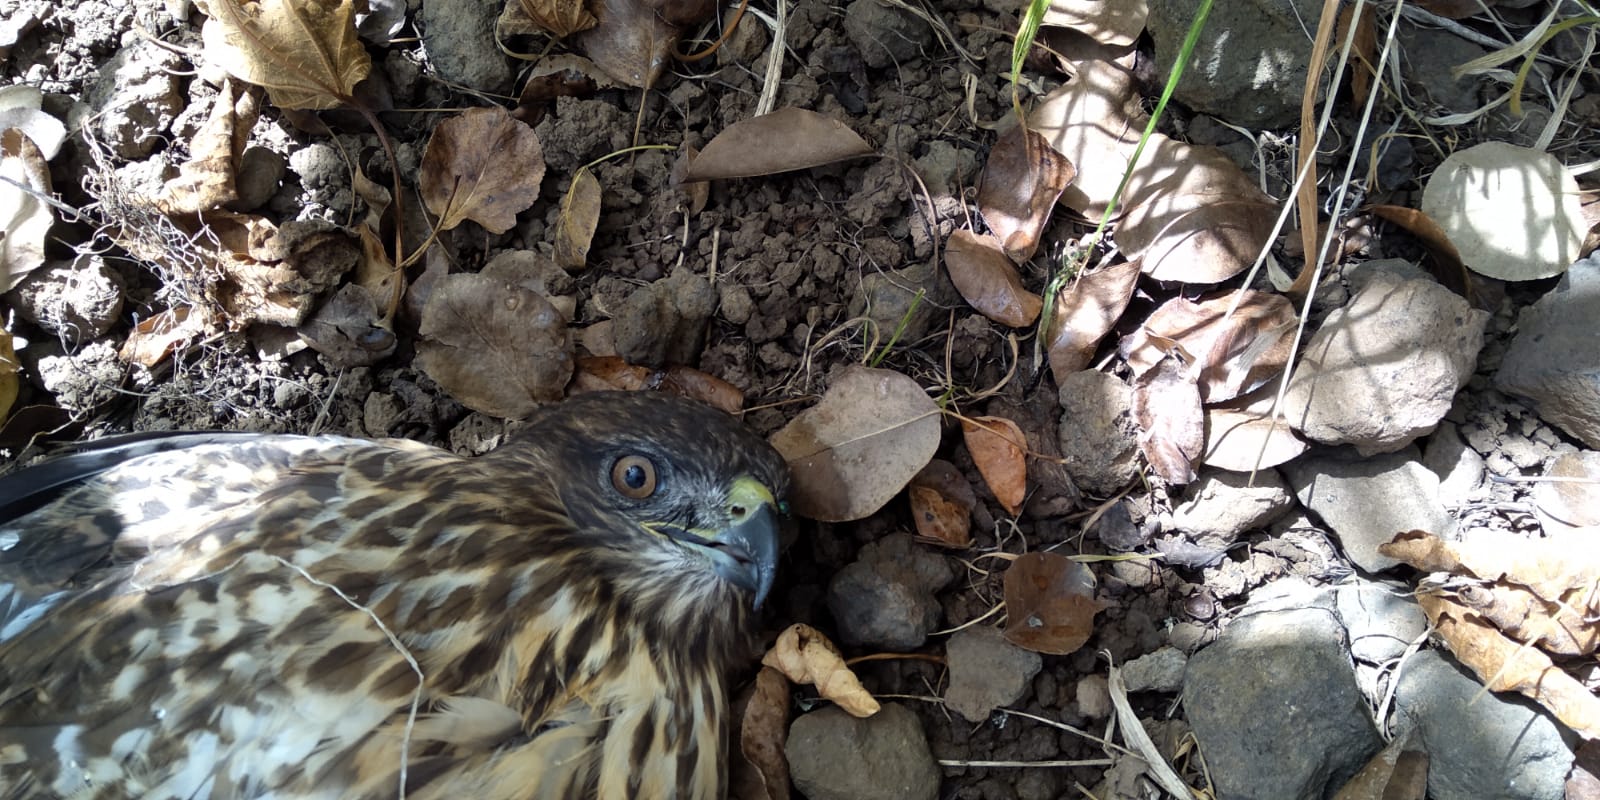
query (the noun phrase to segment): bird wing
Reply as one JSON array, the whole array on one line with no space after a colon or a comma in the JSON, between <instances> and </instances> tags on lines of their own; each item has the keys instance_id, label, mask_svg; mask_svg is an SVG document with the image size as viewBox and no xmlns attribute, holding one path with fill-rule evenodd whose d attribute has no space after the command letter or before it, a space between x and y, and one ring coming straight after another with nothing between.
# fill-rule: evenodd
<instances>
[{"instance_id":1,"label":"bird wing","mask_svg":"<svg viewBox=\"0 0 1600 800\"><path fill-rule=\"evenodd\" d=\"M149 454L109 466L41 509L0 525L0 604L5 619L0 647L0 784L16 796L249 796L281 789L303 796L341 797L358 779L347 755L383 737L396 720L412 721L422 703L421 666L365 602L378 602L421 622L416 606L427 603L440 623L412 625L412 635L480 633L444 624L467 576L429 583L425 565L398 561L406 522L416 529L464 461L448 453L406 442L377 443L330 437L262 437ZM398 576L416 580L412 591L395 591Z\"/></svg>"}]
</instances>

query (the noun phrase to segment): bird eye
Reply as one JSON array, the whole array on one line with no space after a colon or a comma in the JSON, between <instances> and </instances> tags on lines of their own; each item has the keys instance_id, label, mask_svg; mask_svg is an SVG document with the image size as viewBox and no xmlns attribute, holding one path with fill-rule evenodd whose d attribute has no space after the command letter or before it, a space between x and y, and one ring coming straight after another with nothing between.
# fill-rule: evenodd
<instances>
[{"instance_id":1,"label":"bird eye","mask_svg":"<svg viewBox=\"0 0 1600 800\"><path fill-rule=\"evenodd\" d=\"M612 486L624 496L636 500L642 500L652 495L657 487L657 476L654 464L647 458L635 455L621 457L614 463L611 473Z\"/></svg>"}]
</instances>

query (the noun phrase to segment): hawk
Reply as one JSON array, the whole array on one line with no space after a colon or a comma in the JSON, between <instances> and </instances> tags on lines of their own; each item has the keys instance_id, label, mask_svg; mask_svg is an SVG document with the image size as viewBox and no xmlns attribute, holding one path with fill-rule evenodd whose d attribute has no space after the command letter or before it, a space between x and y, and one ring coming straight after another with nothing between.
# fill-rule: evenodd
<instances>
[{"instance_id":1,"label":"hawk","mask_svg":"<svg viewBox=\"0 0 1600 800\"><path fill-rule=\"evenodd\" d=\"M413 442L317 436L199 434L94 447L0 479L0 798L720 798L725 791L728 670L749 655L754 615L772 583L788 474L779 454L729 416L690 401L645 392L579 395L544 410L499 450L471 459Z\"/></svg>"}]
</instances>

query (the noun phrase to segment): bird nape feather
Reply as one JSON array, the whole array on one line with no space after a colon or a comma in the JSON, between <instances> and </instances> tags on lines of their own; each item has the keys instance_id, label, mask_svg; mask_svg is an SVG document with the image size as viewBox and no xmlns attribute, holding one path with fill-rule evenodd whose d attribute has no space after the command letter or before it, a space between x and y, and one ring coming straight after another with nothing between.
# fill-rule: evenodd
<instances>
[{"instance_id":1,"label":"bird nape feather","mask_svg":"<svg viewBox=\"0 0 1600 800\"><path fill-rule=\"evenodd\" d=\"M691 402L652 394L596 393L576 397L542 411L503 447L473 460L409 441L264 435L113 444L0 477L0 648L0 798L654 798L720 798L726 780L727 672L750 654L753 613L771 586L786 470L776 451L728 416Z\"/></svg>"}]
</instances>

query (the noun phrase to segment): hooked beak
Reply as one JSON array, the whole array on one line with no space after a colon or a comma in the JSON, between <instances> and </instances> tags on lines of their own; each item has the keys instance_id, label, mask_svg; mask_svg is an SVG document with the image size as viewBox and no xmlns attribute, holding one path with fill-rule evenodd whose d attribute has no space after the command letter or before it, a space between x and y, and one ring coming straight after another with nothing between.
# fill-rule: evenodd
<instances>
[{"instance_id":1,"label":"hooked beak","mask_svg":"<svg viewBox=\"0 0 1600 800\"><path fill-rule=\"evenodd\" d=\"M683 537L709 549L717 576L754 594L754 607L759 608L768 595L774 579L779 548L780 524L777 503L770 490L753 477L740 477L731 487L725 508L728 525L707 537L693 536Z\"/></svg>"}]
</instances>

